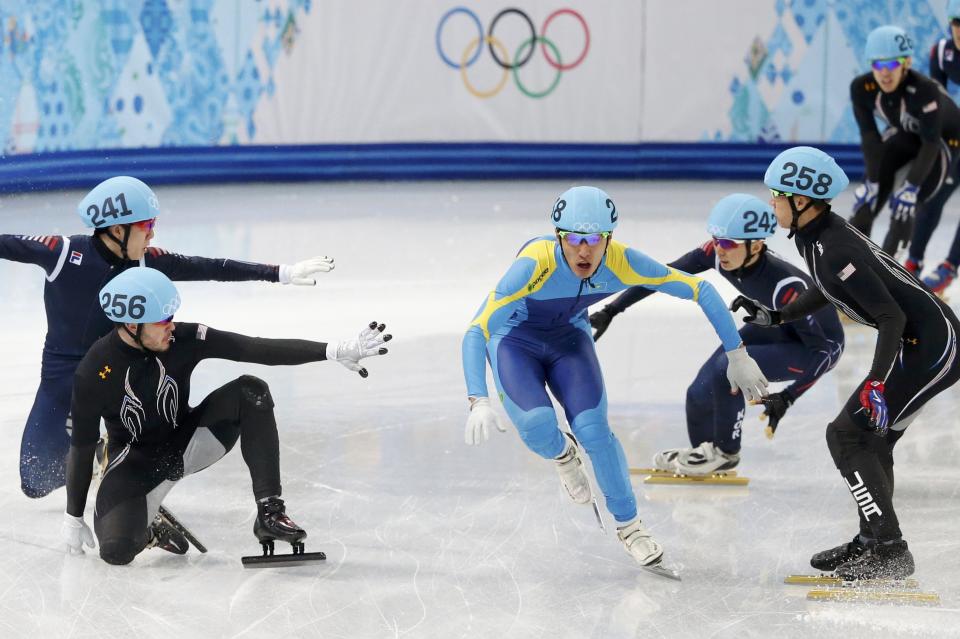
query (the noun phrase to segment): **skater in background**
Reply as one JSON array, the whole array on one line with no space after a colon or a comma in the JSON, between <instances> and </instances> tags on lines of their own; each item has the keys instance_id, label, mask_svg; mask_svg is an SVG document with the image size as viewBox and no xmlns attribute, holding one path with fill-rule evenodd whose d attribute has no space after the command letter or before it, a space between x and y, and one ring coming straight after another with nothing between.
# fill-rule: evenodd
<instances>
[{"instance_id":1,"label":"skater in background","mask_svg":"<svg viewBox=\"0 0 960 639\"><path fill-rule=\"evenodd\" d=\"M911 68L913 44L902 28L889 25L874 29L868 36L864 54L872 72L854 78L850 88L854 115L861 134L861 145L866 172L863 184L855 190L854 214L850 221L853 226L869 236L875 218L884 206L889 206L891 216L890 227L882 245L883 251L894 257L899 250L908 246L914 233L915 214L924 220L919 231L929 237L926 220L937 218L957 184L947 178L955 174L960 153L960 110L939 84ZM922 255L912 253L906 264L907 270L919 277ZM898 170L908 166L903 183L896 184ZM883 132L878 130L876 117L887 125ZM800 184L807 177L798 174L796 178ZM921 247L926 245L921 236Z\"/></svg>"},{"instance_id":2,"label":"skater in background","mask_svg":"<svg viewBox=\"0 0 960 639\"><path fill-rule=\"evenodd\" d=\"M712 239L667 265L673 269L695 274L714 268L741 293L749 298L761 300L772 309L779 309L813 286L808 275L771 252L764 241L775 233L777 223L771 207L750 194L732 194L721 199L712 209L707 222L707 230ZM742 342L769 381L792 381L788 387L764 398L764 417L768 419L768 436L772 436L790 406L838 362L844 346L844 335L836 310L825 306L802 321L780 326L777 330L767 330L748 324L739 330ZM728 358L719 347L704 363L686 393L686 421L691 447L667 449L654 456L654 466L659 469L694 475L733 469L739 464L745 404L743 395L731 395L725 373ZM591 325L596 329L595 340L604 334L615 316L653 293L649 288L635 285L590 317Z\"/></svg>"},{"instance_id":3,"label":"skater in background","mask_svg":"<svg viewBox=\"0 0 960 639\"><path fill-rule=\"evenodd\" d=\"M67 504L61 535L69 552L82 552L84 544L93 547L93 536L83 518L102 417L107 427L107 447L100 464L104 468L96 499L94 522L101 558L110 564L127 564L146 547L159 545L176 552L186 551L185 539L171 539L172 530L152 523L164 497L179 479L210 466L230 451L239 438L243 459L249 469L258 512L253 532L261 542L278 540L301 545L307 533L287 516L281 495L278 434L270 391L265 381L246 374L212 392L195 408L189 407L190 379L196 365L207 358L272 365L295 365L332 359L366 378L360 359L386 354L384 324L371 323L356 339L326 343L295 339L263 339L225 332L200 324L173 322L181 300L172 282L159 270L136 266L115 277L99 292L104 314L115 327L92 346L77 368L73 394L73 428L67 466Z\"/></svg>"},{"instance_id":4,"label":"skater in background","mask_svg":"<svg viewBox=\"0 0 960 639\"><path fill-rule=\"evenodd\" d=\"M313 275L334 269L333 259L325 257L312 258L292 265L266 265L226 259L185 256L150 247L160 210L158 198L147 185L133 177L119 176L104 181L88 193L78 205L78 212L85 225L93 229L93 235L53 236L0 235L0 258L40 266L45 273L44 303L47 321L47 333L41 359L41 381L22 435L20 458L21 489L27 497L39 498L64 485L66 456L70 443L69 426L70 395L76 366L92 343L109 331L111 326L101 311L97 293L108 281L126 269L139 264L154 267L175 280L207 280L230 281L262 280L288 284L313 285Z\"/></svg>"},{"instance_id":5,"label":"skater in background","mask_svg":"<svg viewBox=\"0 0 960 639\"><path fill-rule=\"evenodd\" d=\"M830 210L830 201L846 188L849 179L830 156L812 147L794 147L777 156L767 170L764 181L771 190L773 208L782 227L790 228L816 286L777 311L755 300L740 298L734 306L748 310L747 321L759 326L775 326L801 320L831 303L857 322L877 329L878 335L872 365L835 420L828 425L826 436L831 455L856 503L860 520L859 531L849 543L812 555L811 566L835 573L844 579L903 578L914 572L914 560L903 537L893 503L894 481L893 448L925 403L960 379L960 367L957 362L957 333L960 323L952 310L885 252ZM797 176L806 174L811 178L802 182Z\"/></svg>"},{"instance_id":6,"label":"skater in background","mask_svg":"<svg viewBox=\"0 0 960 639\"><path fill-rule=\"evenodd\" d=\"M960 86L960 14L960 0L950 0L947 7L949 24L950 37L940 39L930 50L930 77L940 83L944 88L948 88L948 81ZM942 207L921 207L918 212L916 225L910 248L910 257L907 263L908 268L919 277L928 243L941 218ZM956 279L957 267L960 263L960 227L958 227L946 259L931 272L922 278L923 283L936 293L941 293ZM955 163L954 170L947 178L943 189L955 189L960 178L960 171Z\"/></svg>"},{"instance_id":7,"label":"skater in background","mask_svg":"<svg viewBox=\"0 0 960 639\"><path fill-rule=\"evenodd\" d=\"M597 187L577 186L561 194L551 211L555 234L530 239L521 248L516 260L481 306L463 339L463 363L470 409L465 434L467 444L480 444L492 427L505 432L490 405L486 380L486 359L490 362L500 399L528 449L546 459L554 461L568 495L577 503L586 504L593 498L579 449L581 444L591 459L596 479L617 526L618 536L631 556L643 566L656 566L664 551L640 522L623 449L608 423L605 389L587 315L587 307L612 294L638 284L698 303L720 337L729 360L727 372L732 390L741 389L748 399L760 400L767 383L758 366L744 349L731 316L715 289L703 280L662 265L643 254L611 239L620 215L612 199ZM563 407L574 437L561 432L547 387Z\"/></svg>"}]
</instances>

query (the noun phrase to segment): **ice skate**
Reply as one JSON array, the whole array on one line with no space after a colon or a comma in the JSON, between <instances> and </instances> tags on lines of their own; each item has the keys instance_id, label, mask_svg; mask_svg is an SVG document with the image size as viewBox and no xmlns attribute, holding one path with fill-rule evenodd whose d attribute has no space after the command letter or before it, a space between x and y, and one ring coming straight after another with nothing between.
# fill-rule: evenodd
<instances>
[{"instance_id":1,"label":"ice skate","mask_svg":"<svg viewBox=\"0 0 960 639\"><path fill-rule=\"evenodd\" d=\"M907 258L904 263L904 268L912 275L918 278L920 277L922 272L923 262L916 260L912 258Z\"/></svg>"},{"instance_id":2,"label":"ice skate","mask_svg":"<svg viewBox=\"0 0 960 639\"><path fill-rule=\"evenodd\" d=\"M866 551L866 546L861 539L860 535L856 535L851 542L826 550L817 553L812 556L810 562L812 567L825 572L832 572L839 566L861 556Z\"/></svg>"},{"instance_id":3,"label":"ice skate","mask_svg":"<svg viewBox=\"0 0 960 639\"><path fill-rule=\"evenodd\" d=\"M693 451L693 448L673 448L662 451L654 455L653 460L653 469L661 471L674 472L676 461L681 454L687 454Z\"/></svg>"},{"instance_id":4,"label":"ice skate","mask_svg":"<svg viewBox=\"0 0 960 639\"><path fill-rule=\"evenodd\" d=\"M945 291L957 276L957 269L951 264L945 261L938 266L933 273L923 278L922 281L932 292L942 297Z\"/></svg>"},{"instance_id":5,"label":"ice skate","mask_svg":"<svg viewBox=\"0 0 960 639\"><path fill-rule=\"evenodd\" d=\"M574 502L580 504L589 503L592 499L592 492L586 470L583 464L579 446L574 437L568 433L564 433L569 439L568 446L564 453L555 460L561 481L567 493Z\"/></svg>"},{"instance_id":6,"label":"ice skate","mask_svg":"<svg viewBox=\"0 0 960 639\"><path fill-rule=\"evenodd\" d=\"M164 518L162 514L158 513L151 524L148 530L150 538L147 544L146 548L152 548L156 547L171 553L179 555L186 554L189 547L189 543L187 538Z\"/></svg>"},{"instance_id":7,"label":"ice skate","mask_svg":"<svg viewBox=\"0 0 960 639\"><path fill-rule=\"evenodd\" d=\"M326 555L322 552L305 553L303 540L307 537L307 533L287 516L283 500L276 496L257 501L258 513L254 525L254 532L262 547L262 556L245 556L241 558L243 566L247 568L276 567L288 567L305 565L326 560ZM274 554L276 540L290 543L292 547L292 554Z\"/></svg>"},{"instance_id":8,"label":"ice skate","mask_svg":"<svg viewBox=\"0 0 960 639\"><path fill-rule=\"evenodd\" d=\"M906 542L902 540L885 543L872 543L866 546L864 551L857 557L837 567L835 571L835 575L845 580L896 579L903 579L913 574L915 568L912 554L909 550Z\"/></svg>"},{"instance_id":9,"label":"ice skate","mask_svg":"<svg viewBox=\"0 0 960 639\"><path fill-rule=\"evenodd\" d=\"M709 442L704 442L699 446L679 454L674 463L674 469L678 474L689 475L708 475L719 472L734 469L739 463L740 457L739 453L726 453Z\"/></svg>"},{"instance_id":10,"label":"ice skate","mask_svg":"<svg viewBox=\"0 0 960 639\"><path fill-rule=\"evenodd\" d=\"M663 550L660 544L654 540L638 518L617 528L617 534L625 549L635 560L643 566L650 566L659 562L663 554Z\"/></svg>"}]
</instances>

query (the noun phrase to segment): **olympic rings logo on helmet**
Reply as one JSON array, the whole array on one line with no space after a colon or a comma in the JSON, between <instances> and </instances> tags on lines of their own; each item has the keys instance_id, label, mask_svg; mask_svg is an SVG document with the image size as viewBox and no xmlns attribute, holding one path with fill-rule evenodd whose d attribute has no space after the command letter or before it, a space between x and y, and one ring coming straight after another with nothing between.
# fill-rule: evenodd
<instances>
[{"instance_id":1,"label":"olympic rings logo on helmet","mask_svg":"<svg viewBox=\"0 0 960 639\"><path fill-rule=\"evenodd\" d=\"M479 18L471 9L460 6L449 10L440 18L435 35L436 47L441 60L448 66L459 71L465 87L474 97L487 98L495 96L503 89L511 73L518 89L526 96L538 99L546 97L555 90L563 73L579 66L588 54L590 43L590 30L581 13L569 8L558 9L549 14L541 27L539 36L530 17L522 10L515 8L504 8L493 18L485 34ZM564 63L558 48L546 35L551 22L560 15L569 15L576 19L582 27L585 38L583 50L572 62ZM445 25L452 16L459 13L468 16L475 25L478 35L469 41L460 56L459 62L450 59L443 50L441 39ZM519 72L533 57L538 42L546 61L557 73L548 88L541 91L530 90L520 79ZM507 14L515 14L522 18L530 30L530 37L521 42L514 55L515 62L510 63L510 53L502 42L494 36L494 30L498 22ZM467 70L480 58L484 43L487 47L494 61L503 71L500 79L492 88L484 90L477 89L468 78Z\"/></svg>"},{"instance_id":2,"label":"olympic rings logo on helmet","mask_svg":"<svg viewBox=\"0 0 960 639\"><path fill-rule=\"evenodd\" d=\"M584 223L586 222L577 222L572 225L573 227L571 231L588 233L593 232L600 232L600 224L596 222Z\"/></svg>"},{"instance_id":3,"label":"olympic rings logo on helmet","mask_svg":"<svg viewBox=\"0 0 960 639\"><path fill-rule=\"evenodd\" d=\"M177 296L171 299L165 304L162 306L161 313L165 316L173 316L181 305L181 300L178 294Z\"/></svg>"}]
</instances>

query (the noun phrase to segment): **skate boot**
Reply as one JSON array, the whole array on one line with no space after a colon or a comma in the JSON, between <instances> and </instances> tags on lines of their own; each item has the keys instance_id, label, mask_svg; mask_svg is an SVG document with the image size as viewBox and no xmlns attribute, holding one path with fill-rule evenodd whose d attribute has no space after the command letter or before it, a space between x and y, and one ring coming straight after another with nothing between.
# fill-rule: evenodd
<instances>
[{"instance_id":1,"label":"skate boot","mask_svg":"<svg viewBox=\"0 0 960 639\"><path fill-rule=\"evenodd\" d=\"M254 533L262 545L270 548L272 555L273 542L277 540L287 542L294 546L295 551L303 547L303 541L308 534L286 515L284 501L276 495L257 501L258 514L254 524Z\"/></svg>"},{"instance_id":2,"label":"skate boot","mask_svg":"<svg viewBox=\"0 0 960 639\"><path fill-rule=\"evenodd\" d=\"M866 544L859 534L854 537L852 541L837 547L819 552L812 556L810 562L811 566L819 570L826 572L832 572L841 565L856 559L862 555L866 550Z\"/></svg>"},{"instance_id":3,"label":"skate boot","mask_svg":"<svg viewBox=\"0 0 960 639\"><path fill-rule=\"evenodd\" d=\"M169 524L163 516L158 513L149 527L148 531L150 538L147 544L146 548L152 548L157 547L168 552L179 555L185 554L189 547L189 542L185 536Z\"/></svg>"},{"instance_id":4,"label":"skate boot","mask_svg":"<svg viewBox=\"0 0 960 639\"><path fill-rule=\"evenodd\" d=\"M948 262L944 261L936 269L933 273L923 278L922 282L935 294L941 295L957 276L957 271L956 267Z\"/></svg>"},{"instance_id":5,"label":"skate boot","mask_svg":"<svg viewBox=\"0 0 960 639\"><path fill-rule=\"evenodd\" d=\"M583 504L589 503L593 497L588 477L581 458L579 446L574 437L568 433L563 434L570 439L564 453L555 459L557 470L564 488L574 503Z\"/></svg>"},{"instance_id":6,"label":"skate boot","mask_svg":"<svg viewBox=\"0 0 960 639\"><path fill-rule=\"evenodd\" d=\"M653 467L659 470L675 472L675 467L676 461L681 454L688 454L694 450L691 448L672 448L660 452L654 455L653 460Z\"/></svg>"},{"instance_id":7,"label":"skate boot","mask_svg":"<svg viewBox=\"0 0 960 639\"><path fill-rule=\"evenodd\" d=\"M699 446L679 455L675 461L674 468L677 473L687 475L708 475L712 473L734 469L739 463L741 456L737 453L726 453L717 447L711 442L704 442Z\"/></svg>"},{"instance_id":8,"label":"skate boot","mask_svg":"<svg viewBox=\"0 0 960 639\"><path fill-rule=\"evenodd\" d=\"M904 268L912 275L913 275L919 279L921 274L923 263L924 262L916 260L913 258L908 258L904 263Z\"/></svg>"},{"instance_id":9,"label":"skate boot","mask_svg":"<svg viewBox=\"0 0 960 639\"><path fill-rule=\"evenodd\" d=\"M638 518L617 528L618 537L624 545L626 552L632 556L638 563L644 566L649 566L659 562L663 554L663 550L660 544L654 540Z\"/></svg>"},{"instance_id":10,"label":"skate boot","mask_svg":"<svg viewBox=\"0 0 960 639\"><path fill-rule=\"evenodd\" d=\"M913 574L915 568L912 554L909 550L905 541L899 540L891 542L869 544L861 555L837 567L835 571L835 575L845 580L876 579L903 579Z\"/></svg>"}]
</instances>

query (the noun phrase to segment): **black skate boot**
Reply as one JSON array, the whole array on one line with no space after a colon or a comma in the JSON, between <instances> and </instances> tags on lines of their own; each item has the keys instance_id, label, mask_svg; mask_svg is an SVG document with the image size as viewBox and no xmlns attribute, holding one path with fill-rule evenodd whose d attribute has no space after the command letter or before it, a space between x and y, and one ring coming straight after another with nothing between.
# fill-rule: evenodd
<instances>
[{"instance_id":1,"label":"black skate boot","mask_svg":"<svg viewBox=\"0 0 960 639\"><path fill-rule=\"evenodd\" d=\"M810 561L811 566L819 570L826 572L832 572L839 566L861 556L866 551L866 546L861 539L859 534L854 537L852 541L837 547L814 554Z\"/></svg>"},{"instance_id":2,"label":"black skate boot","mask_svg":"<svg viewBox=\"0 0 960 639\"><path fill-rule=\"evenodd\" d=\"M835 573L839 577L845 580L892 579L903 579L913 574L915 569L913 557L905 541L898 540L891 542L869 544L860 556L837 567Z\"/></svg>"},{"instance_id":3,"label":"black skate boot","mask_svg":"<svg viewBox=\"0 0 960 639\"><path fill-rule=\"evenodd\" d=\"M186 537L164 519L162 515L158 513L148 529L150 536L146 548L152 548L157 547L168 552L179 555L185 554L189 547L189 543Z\"/></svg>"},{"instance_id":4,"label":"black skate boot","mask_svg":"<svg viewBox=\"0 0 960 639\"><path fill-rule=\"evenodd\" d=\"M262 545L272 547L275 540L285 541L293 545L295 553L304 546L302 542L307 536L306 531L301 528L286 515L284 502L281 498L274 496L258 501L258 515L254 525L254 533Z\"/></svg>"}]
</instances>

